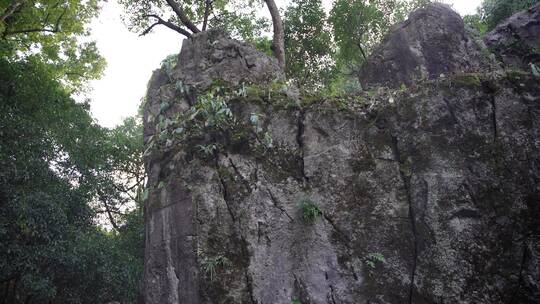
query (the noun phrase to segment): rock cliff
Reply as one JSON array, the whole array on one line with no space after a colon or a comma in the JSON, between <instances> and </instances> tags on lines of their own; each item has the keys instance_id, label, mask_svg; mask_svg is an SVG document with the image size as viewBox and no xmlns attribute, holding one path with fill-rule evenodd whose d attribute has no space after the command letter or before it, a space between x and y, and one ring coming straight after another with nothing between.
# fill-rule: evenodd
<instances>
[{"instance_id":1,"label":"rock cliff","mask_svg":"<svg viewBox=\"0 0 540 304\"><path fill-rule=\"evenodd\" d=\"M516 14L507 19L486 35L484 39L486 44L497 56L502 63L507 66L520 67L528 70L530 63L540 65L540 2L529 9Z\"/></svg>"},{"instance_id":2,"label":"rock cliff","mask_svg":"<svg viewBox=\"0 0 540 304\"><path fill-rule=\"evenodd\" d=\"M404 72L400 76L377 74L371 84L398 84L399 90L381 86L361 94L331 98L312 95L295 96L284 84L276 62L248 45L230 39L216 31L198 34L184 43L178 64L173 71L156 70L150 82L144 116L148 194L145 204L146 244L143 295L145 304L170 303L256 303L260 304L319 303L540 303L540 87L538 79L526 71L498 71L490 59L481 57L482 45L476 45L462 28L462 20L446 6L436 4L412 15L407 27L430 31L454 33L452 37L423 50L420 65L425 67L429 77L415 77L390 62L400 47L412 51L418 44L399 26L371 58ZM435 62L450 53L461 55L447 57L453 64L440 68Z\"/></svg>"}]
</instances>

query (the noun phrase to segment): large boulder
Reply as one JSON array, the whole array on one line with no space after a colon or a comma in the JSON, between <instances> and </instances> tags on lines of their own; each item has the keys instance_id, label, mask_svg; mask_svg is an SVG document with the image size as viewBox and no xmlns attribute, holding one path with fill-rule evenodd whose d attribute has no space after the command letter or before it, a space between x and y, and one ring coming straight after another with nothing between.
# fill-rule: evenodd
<instances>
[{"instance_id":1,"label":"large boulder","mask_svg":"<svg viewBox=\"0 0 540 304\"><path fill-rule=\"evenodd\" d=\"M497 26L491 31L487 33L484 39L485 43L504 65L508 67L515 67L529 70L531 63L540 66L540 3L526 10L515 14Z\"/></svg>"},{"instance_id":2,"label":"large boulder","mask_svg":"<svg viewBox=\"0 0 540 304\"><path fill-rule=\"evenodd\" d=\"M150 189L145 207L146 238L145 255L145 268L143 282L143 303L200 303L200 297L200 244L200 239L197 235L201 233L200 219L205 215L196 204L197 198L193 197L192 187L197 187L193 180L184 179L178 175L165 184L162 183L165 174L177 165L171 154L173 150L169 149L165 154L156 144L165 134L170 123L177 120L178 116L190 110L199 94L217 82L224 86L247 85L254 83L267 86L274 81L283 80L284 76L276 60L260 51L251 45L232 39L220 30L212 30L194 34L192 38L184 40L176 66L163 68L154 72L149 83L144 111L144 141L148 148L145 154L145 165ZM200 171L200 186L208 185L212 188L212 183L204 178L205 171ZM184 174L190 169L181 165L176 168ZM209 190L208 195L214 193Z\"/></svg>"},{"instance_id":3,"label":"large boulder","mask_svg":"<svg viewBox=\"0 0 540 304\"><path fill-rule=\"evenodd\" d=\"M425 7L412 12L407 20L393 27L388 35L369 57L361 69L360 80L363 87L384 86L397 87L403 84L408 85L418 79L433 79L444 75L485 70L491 68L492 62L482 49L483 43L473 38L467 30L461 17L447 5L439 3L431 3Z\"/></svg>"},{"instance_id":4,"label":"large boulder","mask_svg":"<svg viewBox=\"0 0 540 304\"><path fill-rule=\"evenodd\" d=\"M475 71L482 66L475 45L462 31L462 21L444 5L436 4L413 14L411 22L385 41L399 47L396 36L402 38L411 66L401 70L398 57L379 62L400 74L384 78L381 70L376 82L397 85L423 75L432 79L404 90L379 89L350 97L289 99L272 81L283 78L274 59L248 46L218 35L217 41L203 33L184 43L178 66L171 73L156 71L150 83L144 117L146 146L145 161L148 178L145 211L146 240L143 296L145 304L222 304L229 303L274 304L307 303L316 304L425 304L429 303L464 304L540 303L540 84L532 75L520 72L465 75L468 67ZM257 65L243 63L247 53ZM435 39L431 47L420 33ZM392 47L381 53L398 55ZM202 89L211 90L212 95L200 95ZM417 45L407 44L416 36Z\"/></svg>"},{"instance_id":5,"label":"large boulder","mask_svg":"<svg viewBox=\"0 0 540 304\"><path fill-rule=\"evenodd\" d=\"M193 38L184 40L178 61L179 63L173 73L174 79L182 81L185 84L197 87L201 90L211 85L213 81L217 80L222 81L231 85L237 85L242 82L249 83L257 83L261 84L278 79L283 79L284 75L275 59L265 55L250 44L232 39L222 31L218 29L212 29L210 30L195 34Z\"/></svg>"}]
</instances>

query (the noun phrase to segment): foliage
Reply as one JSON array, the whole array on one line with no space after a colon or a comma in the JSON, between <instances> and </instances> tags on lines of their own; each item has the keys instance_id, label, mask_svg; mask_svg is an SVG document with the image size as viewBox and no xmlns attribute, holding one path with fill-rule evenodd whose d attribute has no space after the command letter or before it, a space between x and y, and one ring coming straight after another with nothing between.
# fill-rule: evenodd
<instances>
[{"instance_id":1,"label":"foliage","mask_svg":"<svg viewBox=\"0 0 540 304\"><path fill-rule=\"evenodd\" d=\"M219 128L225 124L233 118L232 113L224 97L215 93L210 91L210 92L200 96L195 104L191 109L190 119L197 119L202 120L204 127L214 127Z\"/></svg>"},{"instance_id":2,"label":"foliage","mask_svg":"<svg viewBox=\"0 0 540 304\"><path fill-rule=\"evenodd\" d=\"M332 59L334 47L326 14L323 9L321 0L296 0L286 9L284 21L285 29L285 49L287 57L286 75L291 79L299 86L306 89L320 88L332 78L335 71L334 66L334 62Z\"/></svg>"},{"instance_id":3,"label":"foliage","mask_svg":"<svg viewBox=\"0 0 540 304\"><path fill-rule=\"evenodd\" d=\"M191 28L182 20L170 4L173 1L143 0L120 0L119 2L124 8L125 13L124 20L130 30L136 32L145 34L151 31L154 25L164 25L189 37L193 31L193 27L197 27L197 31L218 27L228 32L235 38L241 38L247 41L252 41L261 35L262 31L268 30L268 23L266 19L257 16L257 10L261 8L261 3L251 0L247 1L229 0L201 1L175 1L179 8L193 26ZM205 20L207 4L209 4L208 17L206 24Z\"/></svg>"},{"instance_id":4,"label":"foliage","mask_svg":"<svg viewBox=\"0 0 540 304\"><path fill-rule=\"evenodd\" d=\"M317 217L322 215L323 214L319 207L316 203L309 199L305 198L305 199L300 200L298 206L301 213L302 219L307 222L314 222Z\"/></svg>"},{"instance_id":5,"label":"foliage","mask_svg":"<svg viewBox=\"0 0 540 304\"><path fill-rule=\"evenodd\" d=\"M204 272L210 279L212 281L214 280L217 274L217 271L222 268L229 266L232 263L226 257L222 255L217 255L219 256L211 257L206 257L202 260L201 265Z\"/></svg>"},{"instance_id":6,"label":"foliage","mask_svg":"<svg viewBox=\"0 0 540 304\"><path fill-rule=\"evenodd\" d=\"M372 269L374 269L376 265L376 263L383 263L386 261L384 255L380 254L382 253L374 252L376 253L370 253L365 257L365 261L366 265Z\"/></svg>"},{"instance_id":7,"label":"foliage","mask_svg":"<svg viewBox=\"0 0 540 304\"><path fill-rule=\"evenodd\" d=\"M161 63L161 69L164 70L169 78L170 79L171 79L173 68L177 65L178 59L178 54L169 54Z\"/></svg>"},{"instance_id":8,"label":"foliage","mask_svg":"<svg viewBox=\"0 0 540 304\"><path fill-rule=\"evenodd\" d=\"M257 48L257 49L263 52L267 55L269 56L273 56L272 45L272 41L267 37L261 36L263 37L257 37L249 41Z\"/></svg>"},{"instance_id":9,"label":"foliage","mask_svg":"<svg viewBox=\"0 0 540 304\"><path fill-rule=\"evenodd\" d=\"M105 61L99 54L94 42L81 39L89 34L86 24L99 13L99 0L82 1L78 0L51 0L29 1L21 0L7 1L0 1L0 16L5 17L2 23L0 19L0 56L11 60L15 60L32 57L32 60L47 62L54 79L62 79L70 90L76 90L80 91L84 88L83 84L88 80L98 78L104 69ZM13 6L17 8L12 10Z\"/></svg>"},{"instance_id":10,"label":"foliage","mask_svg":"<svg viewBox=\"0 0 540 304\"><path fill-rule=\"evenodd\" d=\"M481 17L481 19L486 26L487 30L491 30L498 24L513 14L517 12L528 8L539 2L536 0L484 0L482 3L478 13Z\"/></svg>"},{"instance_id":11,"label":"foliage","mask_svg":"<svg viewBox=\"0 0 540 304\"><path fill-rule=\"evenodd\" d=\"M144 181L146 177L142 162L143 145L142 134L142 123L138 117L131 117L124 120L122 124L111 130L105 130L105 135L100 139L101 149L100 154L96 157L93 167L92 181L97 189L93 193L98 202L94 207L97 213L105 214L111 225L117 230L124 221L125 211L132 209L135 202L139 201L142 193Z\"/></svg>"},{"instance_id":12,"label":"foliage","mask_svg":"<svg viewBox=\"0 0 540 304\"><path fill-rule=\"evenodd\" d=\"M298 299L293 299L291 303L292 304L302 304L302 302Z\"/></svg>"},{"instance_id":13,"label":"foliage","mask_svg":"<svg viewBox=\"0 0 540 304\"><path fill-rule=\"evenodd\" d=\"M483 1L478 9L476 14L468 15L464 17L464 22L477 31L482 36L516 12L529 8L538 2L538 0L483 0Z\"/></svg>"},{"instance_id":14,"label":"foliage","mask_svg":"<svg viewBox=\"0 0 540 304\"><path fill-rule=\"evenodd\" d=\"M262 35L270 30L270 23L268 19L259 16L258 11L263 7L257 2L250 0L247 5L239 1L230 1L228 6L231 8L221 10L220 16L209 20L209 24L211 28L219 28L226 31L228 33L234 38L250 42L256 45L269 41L271 45L271 40L270 40Z\"/></svg>"},{"instance_id":15,"label":"foliage","mask_svg":"<svg viewBox=\"0 0 540 304\"><path fill-rule=\"evenodd\" d=\"M529 62L530 69L531 67L531 72L536 78L540 78L540 69L536 64L530 63Z\"/></svg>"},{"instance_id":16,"label":"foliage","mask_svg":"<svg viewBox=\"0 0 540 304\"><path fill-rule=\"evenodd\" d=\"M347 0L337 0L334 5L330 13L330 21L332 25L334 36L338 49L336 58L338 66L352 68L362 63L369 54L373 48L382 38L392 25L404 19L408 13L414 9L426 4L427 0L404 1L400 0L381 0L371 1L355 0L351 1Z\"/></svg>"},{"instance_id":17,"label":"foliage","mask_svg":"<svg viewBox=\"0 0 540 304\"><path fill-rule=\"evenodd\" d=\"M213 155L214 155L215 151L219 150L218 149L218 146L215 144L207 144L205 145L199 145L197 146L202 153L205 157L209 157Z\"/></svg>"},{"instance_id":18,"label":"foliage","mask_svg":"<svg viewBox=\"0 0 540 304\"><path fill-rule=\"evenodd\" d=\"M0 287L12 286L6 296L9 303L35 302L76 303L102 303L115 300L133 303L142 269L142 215L139 208L127 213L125 205L132 202L143 179L140 156L142 147L142 130L137 119L129 119L116 129L110 130L98 126L91 117L88 103L76 103L71 97L63 82L57 79L57 69L34 55L20 59L0 59L0 155L0 202ZM108 212L119 231L107 232L95 225L95 215Z\"/></svg>"},{"instance_id":19,"label":"foliage","mask_svg":"<svg viewBox=\"0 0 540 304\"><path fill-rule=\"evenodd\" d=\"M487 31L488 30L487 26L479 14L476 14L472 15L467 15L463 17L463 19L464 23L468 25L477 32L474 34L480 36L484 35Z\"/></svg>"}]
</instances>

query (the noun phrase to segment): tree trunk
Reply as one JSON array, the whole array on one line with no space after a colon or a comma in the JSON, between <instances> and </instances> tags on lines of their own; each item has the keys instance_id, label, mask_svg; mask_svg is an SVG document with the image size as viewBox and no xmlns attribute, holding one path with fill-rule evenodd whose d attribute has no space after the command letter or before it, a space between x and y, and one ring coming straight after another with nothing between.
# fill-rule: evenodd
<instances>
[{"instance_id":1,"label":"tree trunk","mask_svg":"<svg viewBox=\"0 0 540 304\"><path fill-rule=\"evenodd\" d=\"M271 15L273 26L273 49L275 57L277 58L280 66L284 71L286 64L285 60L284 37L284 32L283 23L280 16L278 8L274 0L265 0L268 8Z\"/></svg>"},{"instance_id":2,"label":"tree trunk","mask_svg":"<svg viewBox=\"0 0 540 304\"><path fill-rule=\"evenodd\" d=\"M193 24L184 11L180 5L173 0L166 0L166 1L170 7L171 7L182 23L184 25L194 33L197 33L201 31Z\"/></svg>"}]
</instances>

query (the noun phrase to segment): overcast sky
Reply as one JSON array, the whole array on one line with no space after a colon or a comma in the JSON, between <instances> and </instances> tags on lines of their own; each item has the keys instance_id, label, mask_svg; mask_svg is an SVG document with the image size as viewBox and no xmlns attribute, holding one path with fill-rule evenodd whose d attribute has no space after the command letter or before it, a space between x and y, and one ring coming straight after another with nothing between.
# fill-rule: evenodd
<instances>
[{"instance_id":1,"label":"overcast sky","mask_svg":"<svg viewBox=\"0 0 540 304\"><path fill-rule=\"evenodd\" d=\"M166 28L157 26L153 33L140 38L137 34L129 32L121 20L122 8L113 0L109 0L103 7L101 14L91 25L93 39L97 41L98 48L107 61L107 67L102 78L91 83L92 91L89 96L92 100L91 109L94 117L102 126L113 127L121 122L123 118L135 115L141 99L145 93L147 83L153 70L159 67L160 63L166 56L180 51L182 40L182 36ZM451 4L461 15L474 13L481 0L446 0L442 2ZM277 0L278 5L286 2Z\"/></svg>"}]
</instances>

